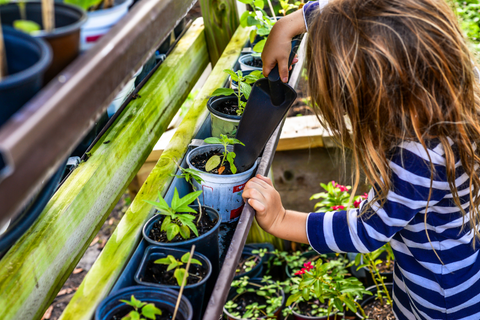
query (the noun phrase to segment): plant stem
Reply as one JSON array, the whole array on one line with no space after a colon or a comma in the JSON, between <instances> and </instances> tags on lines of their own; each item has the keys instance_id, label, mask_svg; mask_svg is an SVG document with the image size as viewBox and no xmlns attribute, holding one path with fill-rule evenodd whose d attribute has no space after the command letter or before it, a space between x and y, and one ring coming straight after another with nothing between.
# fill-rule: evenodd
<instances>
[{"instance_id":1,"label":"plant stem","mask_svg":"<svg viewBox=\"0 0 480 320\"><path fill-rule=\"evenodd\" d=\"M180 288L179 293L176 304L172 320L175 320L178 310L181 299L188 275L189 268L190 266L191 260L193 257L194 252L195 248L195 245L192 245L189 258L185 269L185 273L183 278L181 287Z\"/></svg>"},{"instance_id":2,"label":"plant stem","mask_svg":"<svg viewBox=\"0 0 480 320\"><path fill-rule=\"evenodd\" d=\"M271 0L267 0L272 16L272 18L276 19L275 18L275 12L273 6L271 2Z\"/></svg>"},{"instance_id":3,"label":"plant stem","mask_svg":"<svg viewBox=\"0 0 480 320\"><path fill-rule=\"evenodd\" d=\"M1 25L1 20L0 22L0 80L4 77L8 76L7 75L6 52L3 37L3 33Z\"/></svg>"},{"instance_id":4,"label":"plant stem","mask_svg":"<svg viewBox=\"0 0 480 320\"><path fill-rule=\"evenodd\" d=\"M47 32L51 32L53 31L55 27L54 10L54 1L52 0L42 0L42 18L44 30Z\"/></svg>"}]
</instances>

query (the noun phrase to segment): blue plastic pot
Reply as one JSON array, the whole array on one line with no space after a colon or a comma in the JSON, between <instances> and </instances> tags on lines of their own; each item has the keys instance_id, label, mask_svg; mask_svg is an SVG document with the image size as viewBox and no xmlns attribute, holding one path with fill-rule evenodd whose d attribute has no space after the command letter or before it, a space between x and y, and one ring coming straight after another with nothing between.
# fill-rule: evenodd
<instances>
[{"instance_id":1,"label":"blue plastic pot","mask_svg":"<svg viewBox=\"0 0 480 320\"><path fill-rule=\"evenodd\" d=\"M193 243L196 247L195 251L206 256L212 265L212 274L210 278L207 282L207 288L205 296L209 297L212 291L219 273L219 238L218 240L219 232L219 227L222 221L218 212L212 208L203 206L203 207L208 215L213 221L217 221L214 227L206 233L199 237L180 242L170 243L157 242L148 237L155 222L163 220L164 216L162 215L156 215L149 220L144 226L143 231L143 237L149 244L161 247L190 250ZM198 205L191 205L193 209L198 210Z\"/></svg>"},{"instance_id":2,"label":"blue plastic pot","mask_svg":"<svg viewBox=\"0 0 480 320\"><path fill-rule=\"evenodd\" d=\"M255 278L260 276L263 270L263 262L261 258L257 255L251 253L250 250L245 250L245 248L242 252L242 259L248 258L248 257L252 256L256 256L259 258L257 263L250 271L243 273L234 276L234 280L238 280L242 277L247 276L250 278Z\"/></svg>"},{"instance_id":3,"label":"blue plastic pot","mask_svg":"<svg viewBox=\"0 0 480 320\"><path fill-rule=\"evenodd\" d=\"M181 286L175 285L169 285L144 281L147 268L148 262L167 257L169 255L173 255L178 261L186 253L190 250L163 248L150 246L152 247L147 248L141 263L135 275L135 281L140 285L158 288L163 288L179 290ZM212 267L210 262L203 254L194 253L193 257L201 262L203 267L207 268L207 273L204 279L195 284L186 285L184 288L183 295L191 302L194 313L193 319L197 320L201 319L204 302L205 291L207 282L211 275L212 271Z\"/></svg>"},{"instance_id":4,"label":"blue plastic pot","mask_svg":"<svg viewBox=\"0 0 480 320\"><path fill-rule=\"evenodd\" d=\"M95 320L110 320L117 313L124 309L126 304L118 300L129 300L133 294L137 300L141 300L143 302L154 303L156 307L166 309L173 313L175 308L176 301L179 293L173 290L139 286L133 286L115 292L102 301L95 312ZM183 320L192 320L193 310L191 304L186 298L182 296L176 319Z\"/></svg>"},{"instance_id":5,"label":"blue plastic pot","mask_svg":"<svg viewBox=\"0 0 480 320\"><path fill-rule=\"evenodd\" d=\"M3 31L7 60L7 76L0 81L0 127L17 111L41 89L43 76L51 61L52 57L51 50L46 43L42 40L34 38L22 32L18 31L3 25Z\"/></svg>"}]
</instances>

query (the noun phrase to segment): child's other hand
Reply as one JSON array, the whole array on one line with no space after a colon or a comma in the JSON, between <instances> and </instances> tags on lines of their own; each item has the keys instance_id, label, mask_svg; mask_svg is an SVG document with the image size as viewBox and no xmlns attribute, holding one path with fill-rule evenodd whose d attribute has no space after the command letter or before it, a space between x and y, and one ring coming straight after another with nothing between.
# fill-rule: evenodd
<instances>
[{"instance_id":1,"label":"child's other hand","mask_svg":"<svg viewBox=\"0 0 480 320\"><path fill-rule=\"evenodd\" d=\"M275 222L277 218L285 213L285 210L282 204L279 193L275 189L270 179L260 175L258 175L251 179L246 185L242 196L246 202L247 202L255 209L257 222L265 231L269 232L269 231Z\"/></svg>"}]
</instances>

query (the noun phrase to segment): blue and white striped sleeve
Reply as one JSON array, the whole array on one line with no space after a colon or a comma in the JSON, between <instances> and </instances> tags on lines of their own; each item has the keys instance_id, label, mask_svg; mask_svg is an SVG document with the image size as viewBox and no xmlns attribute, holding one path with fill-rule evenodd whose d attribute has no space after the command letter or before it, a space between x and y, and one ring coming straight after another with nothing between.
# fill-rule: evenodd
<instances>
[{"instance_id":1,"label":"blue and white striped sleeve","mask_svg":"<svg viewBox=\"0 0 480 320\"><path fill-rule=\"evenodd\" d=\"M303 7L303 11L305 26L307 31L308 31L308 27L311 23L312 19L314 16L317 10L321 10L328 2L330 0L318 0L314 1L310 1L306 3Z\"/></svg>"},{"instance_id":2,"label":"blue and white striped sleeve","mask_svg":"<svg viewBox=\"0 0 480 320\"><path fill-rule=\"evenodd\" d=\"M368 199L363 201L358 208L347 211L337 211L321 213L310 213L307 219L307 235L310 245L317 251L322 253L339 252L358 252L365 253L374 251L389 241L395 234L401 230L414 218L416 214L425 210L427 203L430 187L430 178L431 172L426 153L417 142L402 143L400 151L390 161L392 187L382 208L377 202L371 203L375 193L373 187L368 194ZM443 177L446 177L444 162L444 158L432 152L429 152L436 171L429 206L434 206L450 192L449 186ZM371 204L363 215L358 215L367 204Z\"/></svg>"}]
</instances>

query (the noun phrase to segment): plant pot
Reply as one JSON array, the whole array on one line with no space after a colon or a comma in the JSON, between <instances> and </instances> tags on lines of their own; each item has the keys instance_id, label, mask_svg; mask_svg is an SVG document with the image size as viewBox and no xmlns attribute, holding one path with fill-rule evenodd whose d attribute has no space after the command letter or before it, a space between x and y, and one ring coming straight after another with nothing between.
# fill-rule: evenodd
<instances>
[{"instance_id":1,"label":"plant pot","mask_svg":"<svg viewBox=\"0 0 480 320\"><path fill-rule=\"evenodd\" d=\"M118 22L128 13L128 9L134 0L115 0L115 4L113 7L106 9L102 9L88 12L88 21L82 26L81 33L81 42L80 47L81 51L85 51L89 49Z\"/></svg>"},{"instance_id":2,"label":"plant pot","mask_svg":"<svg viewBox=\"0 0 480 320\"><path fill-rule=\"evenodd\" d=\"M84 11L74 6L62 3L54 3L55 25L55 29L51 32L47 32L42 30L31 35L37 38L41 38L47 41L51 47L53 52L53 59L51 64L45 74L44 83L48 82L52 79L77 57L79 52L80 28L87 20L87 16ZM15 20L21 19L18 5L15 3L10 3L0 7L0 12L2 24L12 25ZM26 18L37 23L43 28L41 4L40 0L31 2L25 2L25 6Z\"/></svg>"},{"instance_id":3,"label":"plant pot","mask_svg":"<svg viewBox=\"0 0 480 320\"><path fill-rule=\"evenodd\" d=\"M8 75L0 81L0 99L1 103L0 114L0 127L32 97L41 89L44 73L49 65L52 57L51 50L43 40L34 38L24 33L5 26L3 31L7 60Z\"/></svg>"},{"instance_id":4,"label":"plant pot","mask_svg":"<svg viewBox=\"0 0 480 320\"><path fill-rule=\"evenodd\" d=\"M167 289L139 286L131 286L115 292L103 300L98 307L95 313L95 320L111 320L115 314L125 308L125 303L118 300L129 300L133 294L137 300L141 300L143 302L154 303L157 308L165 309L172 313L174 312L175 307L178 295L177 291ZM177 319L182 320L192 320L193 314L193 310L189 300L182 296L178 310Z\"/></svg>"},{"instance_id":5,"label":"plant pot","mask_svg":"<svg viewBox=\"0 0 480 320\"><path fill-rule=\"evenodd\" d=\"M374 302L375 298L376 298L377 288L376 286L372 286L365 289L373 293L372 295L364 296L364 297L359 303L362 308ZM393 283L385 283L385 287L386 286L388 291L389 291L390 296L392 296L393 288ZM360 312L357 312L356 315L359 319L365 319L361 314Z\"/></svg>"},{"instance_id":6,"label":"plant pot","mask_svg":"<svg viewBox=\"0 0 480 320\"><path fill-rule=\"evenodd\" d=\"M117 95L107 109L107 113L109 118L113 116L117 111L130 94L134 91L135 87L135 81L136 79L142 71L142 66L132 77Z\"/></svg>"},{"instance_id":7,"label":"plant pot","mask_svg":"<svg viewBox=\"0 0 480 320\"><path fill-rule=\"evenodd\" d=\"M261 258L257 255L251 253L251 250L245 249L242 252L242 259L246 259L249 257L255 256L259 258L258 259L257 263L251 270L234 276L234 280L238 280L242 277L248 276L250 278L255 278L260 276L263 270L263 259Z\"/></svg>"},{"instance_id":8,"label":"plant pot","mask_svg":"<svg viewBox=\"0 0 480 320\"><path fill-rule=\"evenodd\" d=\"M135 281L140 285L156 288L162 288L179 290L181 286L156 283L145 280L148 264L152 261L166 257L169 255L173 255L178 261L186 253L190 251L181 249L165 248L151 246L147 248L141 263L135 275ZM203 255L198 253L194 253L193 257L201 262L203 267L207 268L207 274L201 281L195 284L185 285L183 295L191 302L194 312L193 319L201 319L203 307L204 307L204 298L207 281L211 275L212 271L212 266L209 260ZM190 268L193 266L191 263ZM182 267L186 267L186 263L185 265Z\"/></svg>"},{"instance_id":9,"label":"plant pot","mask_svg":"<svg viewBox=\"0 0 480 320\"><path fill-rule=\"evenodd\" d=\"M195 251L206 256L212 265L212 274L207 282L207 288L205 296L209 297L214 286L219 273L219 228L222 221L221 217L215 209L206 206L202 207L213 221L217 221L214 227L206 233L198 237L180 242L170 243L159 242L152 240L149 236L151 230L156 222L163 220L163 215L156 215L147 221L143 228L143 237L150 245L154 245L160 247L190 250L194 243L196 247ZM198 206L194 205L191 205L192 208L198 210Z\"/></svg>"},{"instance_id":10,"label":"plant pot","mask_svg":"<svg viewBox=\"0 0 480 320\"><path fill-rule=\"evenodd\" d=\"M262 71L262 67L257 67L246 64L255 60L260 60L261 62L261 57L257 56L255 56L252 54L247 54L242 56L241 56L238 61L240 65L240 69L243 71L254 70L258 70Z\"/></svg>"},{"instance_id":11,"label":"plant pot","mask_svg":"<svg viewBox=\"0 0 480 320\"><path fill-rule=\"evenodd\" d=\"M284 290L280 290L279 294L282 298L282 306L277 309L274 313L275 318L267 318L270 319L281 319L281 313L282 307L285 303L285 295L283 291ZM231 287L229 291L228 298L227 296L227 301L231 300L238 294L235 287ZM239 318L232 315L224 308L223 309L224 314L228 320L243 320L243 318ZM259 278L255 278L253 279L249 279L249 283L250 282L258 284L262 284L261 279ZM258 319L268 319L265 317L261 317L259 318L255 318ZM246 287L255 287L250 285Z\"/></svg>"},{"instance_id":12,"label":"plant pot","mask_svg":"<svg viewBox=\"0 0 480 320\"><path fill-rule=\"evenodd\" d=\"M228 115L218 111L219 105L227 101L238 101L238 97L234 96L227 96L211 97L207 103L207 107L210 112L211 120L211 135L214 137L218 137L222 134L226 135L231 138L235 137L241 117L237 115Z\"/></svg>"},{"instance_id":13,"label":"plant pot","mask_svg":"<svg viewBox=\"0 0 480 320\"><path fill-rule=\"evenodd\" d=\"M238 90L238 85L237 81L232 80L230 76L229 78L230 88L235 89L233 90ZM256 70L248 70L243 72L242 71L243 76L247 76L248 75L252 72Z\"/></svg>"},{"instance_id":14,"label":"plant pot","mask_svg":"<svg viewBox=\"0 0 480 320\"><path fill-rule=\"evenodd\" d=\"M293 317L294 320L339 320L343 319L342 316L339 316L335 313L331 313L330 315L326 316L321 316L317 317L313 316L308 316L300 314L294 311L292 311Z\"/></svg>"}]
</instances>

